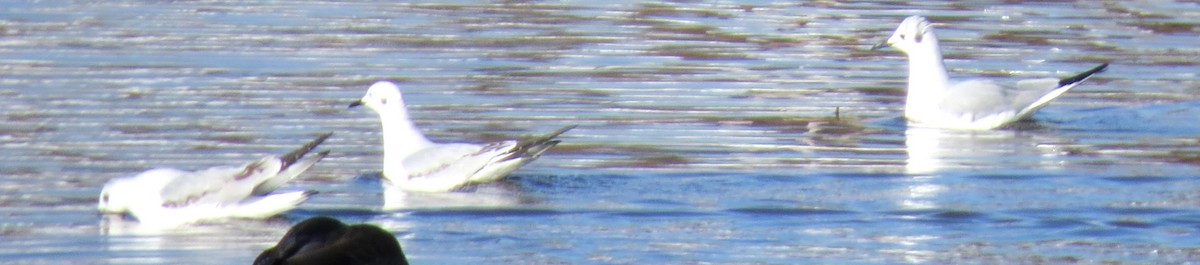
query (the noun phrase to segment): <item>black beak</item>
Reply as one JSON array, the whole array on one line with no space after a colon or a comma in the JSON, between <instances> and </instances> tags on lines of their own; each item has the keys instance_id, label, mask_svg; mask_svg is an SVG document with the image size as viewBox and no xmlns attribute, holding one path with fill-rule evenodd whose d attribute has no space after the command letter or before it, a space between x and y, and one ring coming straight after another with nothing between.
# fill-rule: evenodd
<instances>
[{"instance_id":1,"label":"black beak","mask_svg":"<svg viewBox=\"0 0 1200 265\"><path fill-rule=\"evenodd\" d=\"M363 105L363 102L360 100L353 102L346 108L352 108L357 107Z\"/></svg>"}]
</instances>

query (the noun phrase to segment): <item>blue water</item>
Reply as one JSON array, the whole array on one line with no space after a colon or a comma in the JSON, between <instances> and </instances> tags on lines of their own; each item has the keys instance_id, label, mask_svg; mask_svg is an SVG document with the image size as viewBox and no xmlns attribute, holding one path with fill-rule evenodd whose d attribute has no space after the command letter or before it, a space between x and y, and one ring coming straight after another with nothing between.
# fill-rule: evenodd
<instances>
[{"instance_id":1,"label":"blue water","mask_svg":"<svg viewBox=\"0 0 1200 265\"><path fill-rule=\"evenodd\" d=\"M516 3L171 2L151 1L59 2L24 1L0 4L0 199L0 264L245 264L279 239L290 225L314 214L375 224L394 232L414 264L653 264L1138 263L1189 263L1200 253L1199 110L1196 35L1200 29L1200 5L1184 2L843 3L839 2L651 3L612 1L601 3L520 2ZM159 232L94 210L102 183L160 165L189 169L234 164L285 152L327 130L336 133L325 145L333 154L285 188L318 190L323 193L293 211L269 220L234 220ZM866 51L887 36L904 16L924 14L934 21L953 75L1009 79L1070 75L1106 61L1113 66L1037 113L1035 122L995 132L961 132L908 128L901 119L906 62L898 51ZM377 175L381 167L377 116L366 110L344 108L380 78L399 82L418 125L438 141L485 141L539 134L570 124L581 125L563 136L563 144L505 181L462 193L413 195L404 209L384 210Z\"/></svg>"}]
</instances>

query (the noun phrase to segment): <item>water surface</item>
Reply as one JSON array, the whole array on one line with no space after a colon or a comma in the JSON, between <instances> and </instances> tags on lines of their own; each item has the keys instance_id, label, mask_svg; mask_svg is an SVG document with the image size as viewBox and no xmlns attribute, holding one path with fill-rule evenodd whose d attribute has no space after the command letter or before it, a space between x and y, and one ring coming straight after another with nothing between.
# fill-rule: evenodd
<instances>
[{"instance_id":1,"label":"water surface","mask_svg":"<svg viewBox=\"0 0 1200 265\"><path fill-rule=\"evenodd\" d=\"M504 2L403 3L163 1L28 2L0 6L0 249L0 260L17 263L76 264L248 263L295 222L316 214L381 225L396 234L414 264L692 264L700 262L754 264L813 263L1183 263L1200 254L1200 184L1195 178L1200 161L1196 34L1200 31L1200 6L1184 1L1127 2L855 3L832 1L797 3ZM334 153L286 188L319 190L323 193L294 211L267 221L238 220L169 231L146 231L128 220L97 215L94 198L105 181L161 165L190 169L241 163L266 155L283 153L326 130L336 133L324 146ZM503 183L483 186L469 193L414 195L403 210L384 210L377 178L381 159L377 118L369 110L344 108L380 78L399 82L418 125L438 141L488 141L543 133L568 124L579 124L559 146ZM866 49L887 37L904 16L922 14L934 21L953 75L987 76L1006 80L1069 75L1108 61L1113 66L1036 114L1034 122L995 132L956 132L907 127L901 119L906 61L898 51L871 52Z\"/></svg>"}]
</instances>

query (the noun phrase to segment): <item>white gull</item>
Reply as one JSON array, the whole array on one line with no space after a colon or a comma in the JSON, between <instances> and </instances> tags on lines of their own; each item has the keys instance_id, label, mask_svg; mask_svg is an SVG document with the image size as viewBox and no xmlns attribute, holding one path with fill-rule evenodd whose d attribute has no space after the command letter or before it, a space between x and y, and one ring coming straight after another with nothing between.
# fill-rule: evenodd
<instances>
[{"instance_id":1,"label":"white gull","mask_svg":"<svg viewBox=\"0 0 1200 265\"><path fill-rule=\"evenodd\" d=\"M349 105L353 107L364 105L378 113L381 120L384 152L383 169L385 192L394 188L406 191L431 192L452 191L466 184L487 182L499 180L520 167L533 161L550 148L558 144L557 136L575 127L575 125L566 126L544 136L521 140L509 140L482 144L460 143L435 143L427 139L415 126L411 120L399 89L395 84L387 81L379 81L370 86L364 97Z\"/></svg>"},{"instance_id":2,"label":"white gull","mask_svg":"<svg viewBox=\"0 0 1200 265\"><path fill-rule=\"evenodd\" d=\"M910 16L903 21L889 39L872 47L873 51L887 44L907 54L909 73L904 117L920 126L955 129L986 130L997 128L1029 117L1035 112L1093 75L1102 71L1107 67L1107 63L1067 78L1048 78L1021 80L1010 86L1001 85L991 80L981 79L951 80L948 76L943 60L941 51L931 23L921 16Z\"/></svg>"},{"instance_id":3,"label":"white gull","mask_svg":"<svg viewBox=\"0 0 1200 265\"><path fill-rule=\"evenodd\" d=\"M195 171L187 171L170 168L158 168L149 170L132 177L112 179L105 184L99 197L98 210L103 213L130 214L142 224L161 227L170 227L194 222L230 218L266 218L294 208L316 192L310 191L300 191L275 193L276 189L305 171L327 155L328 151L306 156L312 150L333 134L324 133L305 145L283 156L268 156L241 166L221 166Z\"/></svg>"}]
</instances>

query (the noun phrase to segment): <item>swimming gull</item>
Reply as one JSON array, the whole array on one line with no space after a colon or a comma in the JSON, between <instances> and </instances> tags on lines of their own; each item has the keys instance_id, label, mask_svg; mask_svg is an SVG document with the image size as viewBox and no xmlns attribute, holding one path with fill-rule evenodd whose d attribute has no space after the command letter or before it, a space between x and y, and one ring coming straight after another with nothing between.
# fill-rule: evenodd
<instances>
[{"instance_id":1,"label":"swimming gull","mask_svg":"<svg viewBox=\"0 0 1200 265\"><path fill-rule=\"evenodd\" d=\"M378 113L381 120L384 147L383 170L385 189L395 188L405 191L432 192L452 191L466 184L487 182L501 179L516 169L535 160L543 153L560 142L556 137L565 132L576 127L575 125L566 126L546 135L523 140L510 140L481 144L459 143L435 143L427 139L415 126L411 120L399 89L395 84L387 81L379 81L370 86L365 96L358 101L353 102L350 107L364 105Z\"/></svg>"},{"instance_id":2,"label":"swimming gull","mask_svg":"<svg viewBox=\"0 0 1200 265\"><path fill-rule=\"evenodd\" d=\"M908 89L904 116L920 126L955 129L986 130L997 128L1027 118L1056 98L1095 74L1103 71L1109 65L1105 63L1073 76L1060 79L1048 78L1021 80L1009 87L986 79L950 80L943 62L941 51L931 23L921 16L910 16L903 21L889 39L872 47L872 51L884 46L891 46L907 54L909 67Z\"/></svg>"},{"instance_id":3,"label":"swimming gull","mask_svg":"<svg viewBox=\"0 0 1200 265\"><path fill-rule=\"evenodd\" d=\"M112 179L105 184L99 197L98 210L103 213L132 214L141 224L169 227L200 221L228 218L266 218L291 209L309 198L316 191L300 191L275 193L276 189L305 171L327 155L328 150L310 156L306 155L333 134L325 133L301 147L282 156L268 156L240 166L221 166L195 171L187 171L171 168L158 168L149 170L132 177Z\"/></svg>"}]
</instances>

